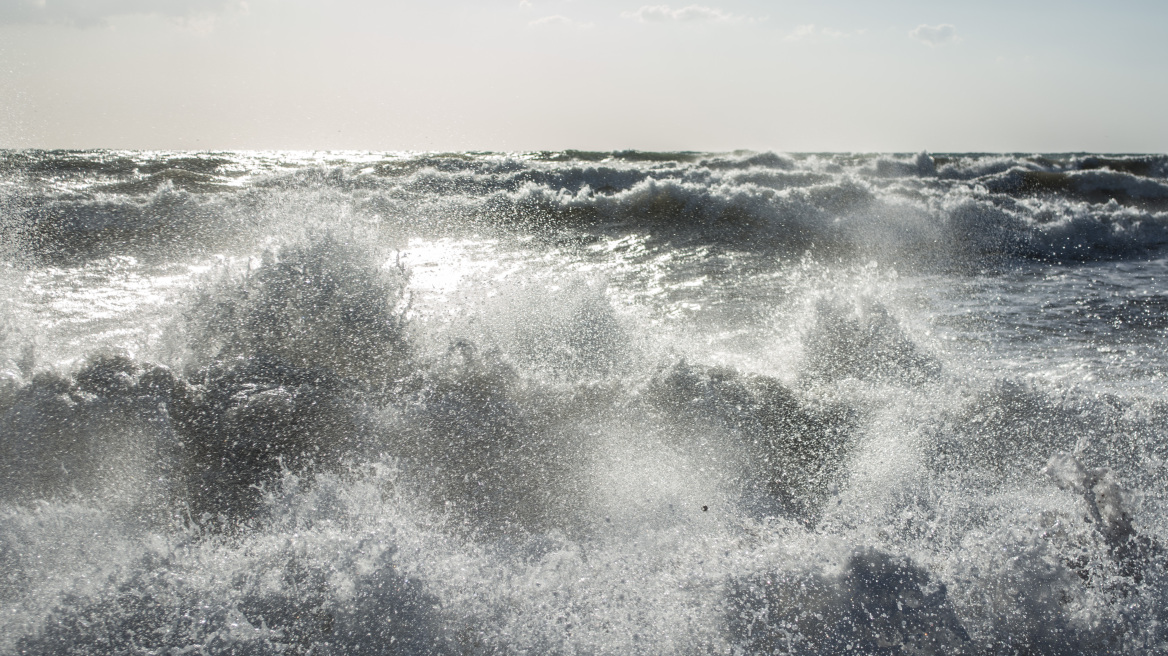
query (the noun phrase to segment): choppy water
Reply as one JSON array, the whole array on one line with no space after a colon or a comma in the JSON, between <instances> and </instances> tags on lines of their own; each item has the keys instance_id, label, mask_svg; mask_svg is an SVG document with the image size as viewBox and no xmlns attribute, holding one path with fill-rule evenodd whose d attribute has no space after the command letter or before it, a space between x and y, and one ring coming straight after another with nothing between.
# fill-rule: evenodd
<instances>
[{"instance_id":1,"label":"choppy water","mask_svg":"<svg viewBox=\"0 0 1168 656\"><path fill-rule=\"evenodd\" d=\"M1168 156L838 155L559 152L522 154L23 152L0 154L0 654L656 653L925 654L1142 654L1168 651L1168 512L1164 471L1168 452Z\"/></svg>"}]
</instances>

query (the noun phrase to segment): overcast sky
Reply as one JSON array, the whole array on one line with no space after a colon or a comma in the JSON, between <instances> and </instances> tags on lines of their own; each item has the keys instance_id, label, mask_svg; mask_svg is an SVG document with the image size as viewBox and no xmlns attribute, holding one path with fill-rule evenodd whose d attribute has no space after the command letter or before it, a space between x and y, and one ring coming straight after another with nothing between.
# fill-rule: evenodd
<instances>
[{"instance_id":1,"label":"overcast sky","mask_svg":"<svg viewBox=\"0 0 1168 656\"><path fill-rule=\"evenodd\" d=\"M485 150L588 149L843 151L1168 151L1168 1L1124 1L824 1L698 0L697 4L610 0L500 0L411 2L344 0L0 0L0 147L239 149Z\"/></svg>"}]
</instances>

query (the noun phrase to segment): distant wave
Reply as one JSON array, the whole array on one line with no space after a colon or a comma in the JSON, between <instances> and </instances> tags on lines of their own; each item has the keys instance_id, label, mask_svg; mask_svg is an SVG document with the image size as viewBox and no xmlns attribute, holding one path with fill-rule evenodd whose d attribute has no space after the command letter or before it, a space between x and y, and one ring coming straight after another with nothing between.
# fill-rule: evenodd
<instances>
[{"instance_id":1,"label":"distant wave","mask_svg":"<svg viewBox=\"0 0 1168 656\"><path fill-rule=\"evenodd\" d=\"M125 246L145 251L169 248L223 248L239 230L277 231L322 207L338 208L391 229L498 230L543 235L642 232L662 240L721 241L792 256L808 252L826 257L896 259L905 263L974 265L1006 259L1073 260L1122 259L1161 251L1168 242L1168 159L1163 156L842 155L587 153L570 152L522 155L440 154L293 159L278 166L256 154L172 155L10 152L2 159L10 184L2 200L7 228L27 250L52 258L92 257Z\"/></svg>"}]
</instances>

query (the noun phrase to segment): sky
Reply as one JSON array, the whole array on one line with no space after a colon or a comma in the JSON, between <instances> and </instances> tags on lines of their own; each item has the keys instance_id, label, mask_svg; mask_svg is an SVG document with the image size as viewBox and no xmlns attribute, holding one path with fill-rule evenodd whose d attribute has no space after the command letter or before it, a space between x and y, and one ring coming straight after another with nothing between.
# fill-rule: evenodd
<instances>
[{"instance_id":1,"label":"sky","mask_svg":"<svg viewBox=\"0 0 1168 656\"><path fill-rule=\"evenodd\" d=\"M471 150L725 150L940 152L1168 152L1168 3L1164 1L1005 1L701 0L667 4L652 0L434 0L423 2L348 0L0 0L0 148Z\"/></svg>"}]
</instances>

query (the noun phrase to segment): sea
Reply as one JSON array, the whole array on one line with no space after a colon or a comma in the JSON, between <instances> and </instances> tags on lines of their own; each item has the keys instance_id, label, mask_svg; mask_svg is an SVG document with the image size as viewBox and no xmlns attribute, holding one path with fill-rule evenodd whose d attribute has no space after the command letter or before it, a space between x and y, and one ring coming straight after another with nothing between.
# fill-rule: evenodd
<instances>
[{"instance_id":1,"label":"sea","mask_svg":"<svg viewBox=\"0 0 1168 656\"><path fill-rule=\"evenodd\" d=\"M209 152L0 150L0 654L139 655L548 654L1057 655L1168 653L1168 155L693 152Z\"/></svg>"}]
</instances>

